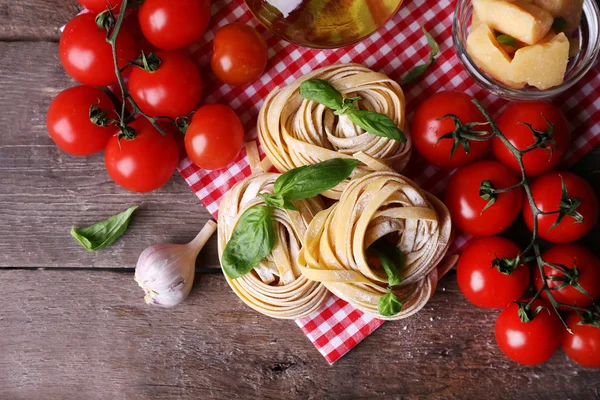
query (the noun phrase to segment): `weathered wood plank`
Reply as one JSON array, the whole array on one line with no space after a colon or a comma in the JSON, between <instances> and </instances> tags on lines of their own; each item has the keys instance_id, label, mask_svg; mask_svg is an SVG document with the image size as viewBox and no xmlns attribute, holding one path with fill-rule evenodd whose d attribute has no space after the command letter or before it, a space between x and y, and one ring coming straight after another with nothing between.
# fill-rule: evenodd
<instances>
[{"instance_id":1,"label":"weathered wood plank","mask_svg":"<svg viewBox=\"0 0 600 400\"><path fill-rule=\"evenodd\" d=\"M55 43L0 42L0 125L3 131L0 140L0 267L133 267L140 252L149 245L165 241L182 243L193 238L210 216L180 177L176 176L163 188L153 193L145 194L130 193L112 183L105 171L102 154L91 157L74 157L61 152L48 136L45 123L46 110L52 98L62 90L75 84L62 70L57 57L57 47ZM86 253L69 235L70 225L86 225L119 212L134 204L141 204L126 235L112 247L96 253ZM216 241L212 240L203 252L214 265L216 261ZM201 263L209 262L202 255Z\"/></svg>"},{"instance_id":2,"label":"weathered wood plank","mask_svg":"<svg viewBox=\"0 0 600 400\"><path fill-rule=\"evenodd\" d=\"M70 18L79 12L79 4L74 0L3 0L0 4L0 40L58 41L60 34L59 28L68 22Z\"/></svg>"},{"instance_id":3,"label":"weathered wood plank","mask_svg":"<svg viewBox=\"0 0 600 400\"><path fill-rule=\"evenodd\" d=\"M543 366L523 367L508 361L496 347L493 337L493 323L496 311L478 309L467 304L457 288L453 274L443 280L434 298L422 312L407 320L387 323L331 368L292 321L272 320L246 308L233 294L220 275L200 276L189 298L179 307L169 310L151 308L142 302L142 292L129 274L94 271L0 271L4 297L0 320L0 397L10 399L73 398L82 399L181 399L296 398L307 399L384 397L403 399L416 398L439 399L592 399L600 397L600 378L596 371L576 367L560 352Z\"/></svg>"}]
</instances>

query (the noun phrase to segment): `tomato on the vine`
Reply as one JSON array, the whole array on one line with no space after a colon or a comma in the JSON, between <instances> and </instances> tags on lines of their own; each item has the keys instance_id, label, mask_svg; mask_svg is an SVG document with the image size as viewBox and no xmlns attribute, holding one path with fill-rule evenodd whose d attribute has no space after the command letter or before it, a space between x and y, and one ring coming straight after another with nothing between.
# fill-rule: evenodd
<instances>
[{"instance_id":1,"label":"tomato on the vine","mask_svg":"<svg viewBox=\"0 0 600 400\"><path fill-rule=\"evenodd\" d=\"M223 82L232 85L244 85L255 81L264 73L268 59L268 49L265 40L254 28L242 23L232 23L222 27L216 32L213 43L213 53L211 59L211 68L216 77Z\"/></svg>"},{"instance_id":2,"label":"tomato on the vine","mask_svg":"<svg viewBox=\"0 0 600 400\"><path fill-rule=\"evenodd\" d=\"M154 190L164 185L172 176L176 168L179 157L179 151L174 134L167 126L160 125L168 134L163 136L147 119L140 117L128 125L135 131L135 137L131 138L114 136L109 141L105 151L105 164L107 172L114 182L128 190L136 192L146 192Z\"/></svg>"},{"instance_id":3,"label":"tomato on the vine","mask_svg":"<svg viewBox=\"0 0 600 400\"><path fill-rule=\"evenodd\" d=\"M128 12L125 16L121 26L121 30L127 30L133 37L137 45L137 53L139 54L143 51L146 55L157 50L158 49L148 41L143 34L139 21L138 12L139 11L137 8L132 10L128 10Z\"/></svg>"},{"instance_id":4,"label":"tomato on the vine","mask_svg":"<svg viewBox=\"0 0 600 400\"><path fill-rule=\"evenodd\" d=\"M209 104L198 109L193 116L185 136L185 148L190 159L199 167L211 170L223 168L234 161L240 153L244 138L244 130L243 125L239 118L231 108L218 104Z\"/></svg>"},{"instance_id":5,"label":"tomato on the vine","mask_svg":"<svg viewBox=\"0 0 600 400\"><path fill-rule=\"evenodd\" d=\"M561 210L560 213L538 215L538 233L540 237L554 243L567 243L575 241L581 238L591 231L598 218L599 210L599 203L593 188L582 178L572 173L566 172L550 172L534 180L531 184L531 191L536 205L542 212L551 212ZM523 217L529 229L533 231L533 217L530 204L526 201L523 207ZM563 182L566 189L563 191Z\"/></svg>"},{"instance_id":6,"label":"tomato on the vine","mask_svg":"<svg viewBox=\"0 0 600 400\"><path fill-rule=\"evenodd\" d=\"M483 181L489 181L495 190L501 190L517 185L519 181L510 169L496 161L479 161L461 168L451 177L447 185L445 196L445 203L449 210L454 224L462 231L473 235L486 236L498 234L508 228L517 217L521 208L523 197L523 191L521 187L495 195L496 200L481 198L480 189ZM486 205L490 205L485 209Z\"/></svg>"},{"instance_id":7,"label":"tomato on the vine","mask_svg":"<svg viewBox=\"0 0 600 400\"><path fill-rule=\"evenodd\" d=\"M552 278L547 280L547 285L552 291L553 296L558 302L580 307L587 308L600 297L600 260L589 250L581 246L573 244L563 244L552 247L541 255L543 260L559 268L565 267L569 269L566 274L548 265L544 265L544 272L546 276ZM540 289L544 285L539 269L535 269L534 281L536 289ZM563 284L572 283L568 286L558 289ZM541 295L547 299L547 295L545 291ZM560 309L569 310L565 306Z\"/></svg>"},{"instance_id":8,"label":"tomato on the vine","mask_svg":"<svg viewBox=\"0 0 600 400\"><path fill-rule=\"evenodd\" d=\"M145 0L139 9L138 17L143 34L151 44L160 49L175 50L183 49L193 44L202 38L207 28L211 14L211 0Z\"/></svg>"},{"instance_id":9,"label":"tomato on the vine","mask_svg":"<svg viewBox=\"0 0 600 400\"><path fill-rule=\"evenodd\" d=\"M128 86L131 96L143 112L153 117L164 116L175 118L187 115L193 111L200 101L202 90L202 80L196 64L188 57L180 52L168 50L150 54L147 60L150 65L150 70L146 70L143 65L139 67L134 67L129 77Z\"/></svg>"},{"instance_id":10,"label":"tomato on the vine","mask_svg":"<svg viewBox=\"0 0 600 400\"><path fill-rule=\"evenodd\" d=\"M48 130L51 137L60 149L72 155L85 156L102 151L111 137L114 133L114 126L109 125L109 120L117 117L114 104L108 96L98 88L87 86L77 86L65 90L58 95L51 103L48 110L46 120ZM89 118L94 117L94 122Z\"/></svg>"},{"instance_id":11,"label":"tomato on the vine","mask_svg":"<svg viewBox=\"0 0 600 400\"><path fill-rule=\"evenodd\" d=\"M521 364L532 365L540 364L548 360L559 348L563 337L564 329L556 312L552 309L551 305L541 300L535 300L532 305L529 312L529 322L523 322L519 313L520 305L516 303L512 303L499 314L495 326L495 336L500 349L512 360ZM539 312L533 316L540 306Z\"/></svg>"},{"instance_id":12,"label":"tomato on the vine","mask_svg":"<svg viewBox=\"0 0 600 400\"><path fill-rule=\"evenodd\" d=\"M536 102L519 102L510 104L496 120L497 125L506 138L519 150L525 150L536 143L536 136L539 143L544 143L544 147L527 152L523 157L523 161L526 173L530 178L550 171L557 166L570 145L569 123L559 108L545 101ZM492 147L494 155L501 162L520 174L521 170L518 162L514 155L502 141L497 137L492 140ZM537 131L536 135L527 125L528 124Z\"/></svg>"},{"instance_id":13,"label":"tomato on the vine","mask_svg":"<svg viewBox=\"0 0 600 400\"><path fill-rule=\"evenodd\" d=\"M521 252L519 248L514 242L501 237L493 236L477 239L471 243L461 255L457 267L457 281L462 294L472 303L480 307L491 308L504 308L510 303L519 299L528 287L529 281L529 271L526 262L514 263Z\"/></svg>"},{"instance_id":14,"label":"tomato on the vine","mask_svg":"<svg viewBox=\"0 0 600 400\"><path fill-rule=\"evenodd\" d=\"M67 23L61 36L59 46L59 52L62 65L69 75L84 85L95 86L107 86L117 82L111 46L106 40L106 31L96 26L95 15L91 13L76 16ZM120 68L124 68L129 60L133 60L137 57L135 40L128 31L124 30L119 33L117 40L117 50L118 64Z\"/></svg>"},{"instance_id":15,"label":"tomato on the vine","mask_svg":"<svg viewBox=\"0 0 600 400\"><path fill-rule=\"evenodd\" d=\"M122 0L77 0L77 2L87 9L94 13L99 13L110 8L116 13L119 12Z\"/></svg>"},{"instance_id":16,"label":"tomato on the vine","mask_svg":"<svg viewBox=\"0 0 600 400\"><path fill-rule=\"evenodd\" d=\"M600 326L596 326L586 323L581 324L583 318L575 312L571 312L566 318L566 322L574 334L565 334L563 340L562 345L563 349L569 358L575 362L585 367L592 368L600 368Z\"/></svg>"},{"instance_id":17,"label":"tomato on the vine","mask_svg":"<svg viewBox=\"0 0 600 400\"><path fill-rule=\"evenodd\" d=\"M411 126L411 136L414 145L421 156L431 163L443 167L459 167L470 163L482 157L490 147L490 141L480 141L468 140L462 135L468 131L466 125L472 123L485 123L486 119L473 102L473 98L465 93L454 91L438 92L421 104L415 112ZM491 132L489 126L473 125L469 130L473 132ZM453 114L460 120L459 127L454 120L446 115Z\"/></svg>"}]
</instances>

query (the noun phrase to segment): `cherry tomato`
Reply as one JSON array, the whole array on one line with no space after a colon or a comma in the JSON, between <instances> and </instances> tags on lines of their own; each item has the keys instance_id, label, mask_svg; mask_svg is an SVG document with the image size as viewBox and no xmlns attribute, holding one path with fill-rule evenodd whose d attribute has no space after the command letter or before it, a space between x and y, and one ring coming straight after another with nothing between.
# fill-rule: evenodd
<instances>
[{"instance_id":1,"label":"cherry tomato","mask_svg":"<svg viewBox=\"0 0 600 400\"><path fill-rule=\"evenodd\" d=\"M119 12L120 7L123 0L77 0L77 2L87 9L94 13L99 13L109 8L113 8L113 12Z\"/></svg>"},{"instance_id":2,"label":"cherry tomato","mask_svg":"<svg viewBox=\"0 0 600 400\"><path fill-rule=\"evenodd\" d=\"M211 14L211 0L145 0L139 10L139 21L143 33L150 43L160 49L174 50L183 49L193 44L202 38L207 28Z\"/></svg>"},{"instance_id":3,"label":"cherry tomato","mask_svg":"<svg viewBox=\"0 0 600 400\"><path fill-rule=\"evenodd\" d=\"M173 131L164 136L145 118L140 117L128 125L135 130L135 137L131 139L121 138L120 143L116 135L111 138L105 150L105 166L110 177L118 184L128 190L135 192L146 192L154 190L164 185L172 176L176 168L179 157L179 151Z\"/></svg>"},{"instance_id":4,"label":"cherry tomato","mask_svg":"<svg viewBox=\"0 0 600 400\"><path fill-rule=\"evenodd\" d=\"M447 91L435 94L420 105L415 112L411 127L411 137L415 147L421 156L431 163L443 167L453 168L468 164L482 157L490 146L490 141L470 141L451 138L439 139L443 136L456 130L456 124L451 118L442 118L449 114L455 115L463 125L472 122L486 123L486 119L472 102L473 98L465 93L452 91ZM474 126L471 130L490 132L489 126ZM458 145L453 155L451 154L455 141ZM469 153L465 151L464 142L469 148Z\"/></svg>"},{"instance_id":5,"label":"cherry tomato","mask_svg":"<svg viewBox=\"0 0 600 400\"><path fill-rule=\"evenodd\" d=\"M147 71L142 68L134 67L130 75L128 85L131 96L143 112L151 116L165 116L173 118L184 116L192 112L199 103L202 92L202 80L197 66L190 58L179 52L166 50L157 52L160 62L157 71Z\"/></svg>"},{"instance_id":6,"label":"cherry tomato","mask_svg":"<svg viewBox=\"0 0 600 400\"><path fill-rule=\"evenodd\" d=\"M508 188L518 184L518 180L513 172L505 166L496 161L489 161L485 160L474 163L461 168L449 180L445 195L445 202L451 214L454 224L464 232L481 236L495 235L507 229L517 217L522 204L523 190L519 188L503 193L499 193L494 204L484 210L489 201L480 197L480 188L482 181L490 180L495 189L499 190Z\"/></svg>"},{"instance_id":7,"label":"cherry tomato","mask_svg":"<svg viewBox=\"0 0 600 400\"><path fill-rule=\"evenodd\" d=\"M508 305L498 316L495 327L495 336L500 349L512 360L521 364L532 365L540 364L548 360L560 346L563 336L564 329L557 315L549 304L541 300L535 300L530 310L536 310L539 305L544 308L528 322L522 322L518 314L519 306L515 302Z\"/></svg>"},{"instance_id":8,"label":"cherry tomato","mask_svg":"<svg viewBox=\"0 0 600 400\"><path fill-rule=\"evenodd\" d=\"M550 172L534 180L531 185L532 195L538 208L542 211L549 212L561 209L567 210L568 204L561 205L562 189L561 176L566 186L569 197L581 202L574 211L582 216L584 221L578 222L572 215L565 215L560 223L551 229L552 225L559 219L559 214L538 215L538 232L540 237L554 243L568 243L580 239L592 230L598 218L599 204L593 188L582 178L574 174L566 172ZM533 231L533 218L529 202L525 201L523 208L523 216L528 227ZM576 202L571 205L576 206Z\"/></svg>"},{"instance_id":9,"label":"cherry tomato","mask_svg":"<svg viewBox=\"0 0 600 400\"><path fill-rule=\"evenodd\" d=\"M46 120L49 133L51 137L60 149L72 155L83 156L94 154L103 150L114 132L114 127L109 125L100 126L90 120L90 108L95 105L98 112L104 112L109 120L116 118L115 106L107 95L99 89L91 86L76 86L61 92L52 102L49 107Z\"/></svg>"},{"instance_id":10,"label":"cherry tomato","mask_svg":"<svg viewBox=\"0 0 600 400\"><path fill-rule=\"evenodd\" d=\"M579 364L585 367L592 368L600 368L600 328L594 326L590 324L579 325L583 318L574 312L567 316L566 321L568 325L572 330L573 334L568 333L564 334L562 345L565 352L570 359Z\"/></svg>"},{"instance_id":11,"label":"cherry tomato","mask_svg":"<svg viewBox=\"0 0 600 400\"><path fill-rule=\"evenodd\" d=\"M526 173L530 178L550 171L557 166L570 145L569 123L559 108L547 102L539 101L537 102L520 102L510 104L496 121L499 128L509 141L519 150L524 150L534 144L536 140L532 130L523 123L529 124L538 131L544 131L550 128L546 119L555 126L550 137L556 144L548 142L546 148L539 148L529 152L522 157ZM494 155L498 160L520 174L521 170L517 160L499 138L493 138L492 147Z\"/></svg>"},{"instance_id":12,"label":"cherry tomato","mask_svg":"<svg viewBox=\"0 0 600 400\"><path fill-rule=\"evenodd\" d=\"M584 308L588 307L596 300L600 297L600 260L589 250L581 246L573 244L563 244L552 247L542 254L542 259L546 262L556 265L558 264L571 269L575 266L578 272L577 283L592 297L590 297L578 290L573 286L568 286L561 289L553 289L552 293L555 299L559 302ZM546 265L543 272L549 277L566 277L563 273ZM534 273L534 280L535 286L538 290L542 287L543 281L538 268ZM563 282L552 280L547 280L548 287L552 289L558 287ZM547 295L545 291L541 295L547 299ZM569 310L565 306L560 310Z\"/></svg>"},{"instance_id":13,"label":"cherry tomato","mask_svg":"<svg viewBox=\"0 0 600 400\"><path fill-rule=\"evenodd\" d=\"M117 82L111 47L106 41L106 31L96 25L94 14L89 13L78 15L68 22L60 38L59 51L61 62L67 73L82 84L92 86L107 86ZM119 35L117 41L117 54L119 61L119 67L125 67L128 60L136 60L136 44L129 31L123 30Z\"/></svg>"},{"instance_id":14,"label":"cherry tomato","mask_svg":"<svg viewBox=\"0 0 600 400\"><path fill-rule=\"evenodd\" d=\"M492 264L495 259L515 259L521 252L518 246L510 240L500 237L493 236L477 239L470 244L460 257L457 268L457 281L463 295L473 304L485 308L504 308L510 303L519 299L528 287L529 281L529 271L526 263L519 263L513 271L508 270L507 274L500 272L497 267Z\"/></svg>"},{"instance_id":15,"label":"cherry tomato","mask_svg":"<svg viewBox=\"0 0 600 400\"><path fill-rule=\"evenodd\" d=\"M223 82L232 85L243 85L253 82L262 76L266 67L268 59L268 51L266 43L262 36L253 28L247 25L239 23L231 23L220 28L215 35L213 45L213 53L211 59L211 68L216 77Z\"/></svg>"},{"instance_id":16,"label":"cherry tomato","mask_svg":"<svg viewBox=\"0 0 600 400\"><path fill-rule=\"evenodd\" d=\"M244 128L238 116L229 107L218 104L209 104L198 109L194 115L185 136L185 146L187 154L194 163L200 167L211 170L223 168L234 161L240 153L244 138Z\"/></svg>"}]
</instances>

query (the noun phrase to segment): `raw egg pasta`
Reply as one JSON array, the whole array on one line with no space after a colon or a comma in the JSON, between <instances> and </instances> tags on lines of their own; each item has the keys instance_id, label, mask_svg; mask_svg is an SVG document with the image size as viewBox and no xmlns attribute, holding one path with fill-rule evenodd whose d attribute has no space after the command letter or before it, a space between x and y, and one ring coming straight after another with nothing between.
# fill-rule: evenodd
<instances>
[{"instance_id":1,"label":"raw egg pasta","mask_svg":"<svg viewBox=\"0 0 600 400\"><path fill-rule=\"evenodd\" d=\"M322 200L318 197L293 202L298 211L275 208L271 209L276 239L272 252L266 257L249 273L234 280L224 274L229 285L242 301L255 310L271 317L283 319L295 319L303 317L319 309L329 295L328 291L321 283L309 280L301 274L297 261L305 233L313 217L324 208ZM221 260L226 245L236 227L241 216L248 208L258 205L265 205L258 193L272 194L274 182L281 175L273 173L255 174L236 184L222 199L218 219L218 253Z\"/></svg>"},{"instance_id":2,"label":"raw egg pasta","mask_svg":"<svg viewBox=\"0 0 600 400\"><path fill-rule=\"evenodd\" d=\"M302 77L288 86L281 89L277 88L270 93L260 111L258 122L259 139L270 162L281 172L335 158L352 158L357 153L363 153L400 172L406 165L411 153L411 139L407 132L404 94L399 84L385 75L371 70L359 64L339 64L318 69ZM300 84L307 79L325 79L347 98L359 96L358 107L387 115L407 135L407 141L403 143L387 138L369 134L351 122L347 116L338 116L330 109L316 102L304 99L299 92ZM343 189L347 185L348 180L331 190L324 192L324 196L335 199L339 198ZM352 178L357 178L370 172L370 168L364 164L360 164L353 173Z\"/></svg>"},{"instance_id":3,"label":"raw egg pasta","mask_svg":"<svg viewBox=\"0 0 600 400\"><path fill-rule=\"evenodd\" d=\"M438 279L455 263L455 256L442 261L451 242L451 222L448 210L436 197L420 189L411 181L395 172L380 171L371 173L350 182L344 190L338 203L316 215L311 222L304 239L305 244L298 259L303 275L312 281L320 282L334 294L361 310L382 319L396 320L407 317L419 311L433 295ZM372 268L367 261L365 251L373 242L387 235L392 238L405 257L405 264L401 270L401 284L393 287L393 291L403 304L401 312L389 318L378 313L378 299L388 292L388 277L383 269Z\"/></svg>"}]
</instances>

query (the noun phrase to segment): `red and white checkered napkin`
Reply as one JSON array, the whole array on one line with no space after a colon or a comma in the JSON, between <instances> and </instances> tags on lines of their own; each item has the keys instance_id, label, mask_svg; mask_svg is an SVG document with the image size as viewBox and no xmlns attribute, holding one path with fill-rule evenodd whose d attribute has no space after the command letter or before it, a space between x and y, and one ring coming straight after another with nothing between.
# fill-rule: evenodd
<instances>
[{"instance_id":1,"label":"red and white checkered napkin","mask_svg":"<svg viewBox=\"0 0 600 400\"><path fill-rule=\"evenodd\" d=\"M426 59L430 51L420 28L422 23L439 43L441 51L437 61L420 81L404 87L409 115L419 103L438 91L455 89L476 96L489 111L497 113L507 102L483 91L467 75L460 64L453 47L451 32L454 2L449 0L405 0L398 14L371 37L353 46L334 50L317 50L304 48L288 43L269 33L254 18L242 0L215 0L213 7L212 23L204 43L191 51L205 74L206 103L221 103L231 106L241 118L245 126L248 140L256 138L256 119L263 100L273 88L288 84L317 67L338 63L356 62L382 72L397 80L413 67ZM207 75L213 36L218 27L233 22L242 22L256 27L266 39L269 49L269 66L261 79L251 85L234 87L219 83L215 78ZM360 312L344 301L332 296L320 312L295 321L330 364L332 364L384 322ZM556 101L572 125L574 143L565 161L570 165L600 143L600 68L597 64L583 81ZM204 205L215 217L221 197L237 182L252 173L244 150L237 161L226 170L208 171L200 169L186 159L178 166L181 174ZM438 195L442 192L450 171L431 166L415 155L404 174L414 179L421 187ZM453 251L460 250L469 239L465 234L456 238Z\"/></svg>"}]
</instances>

